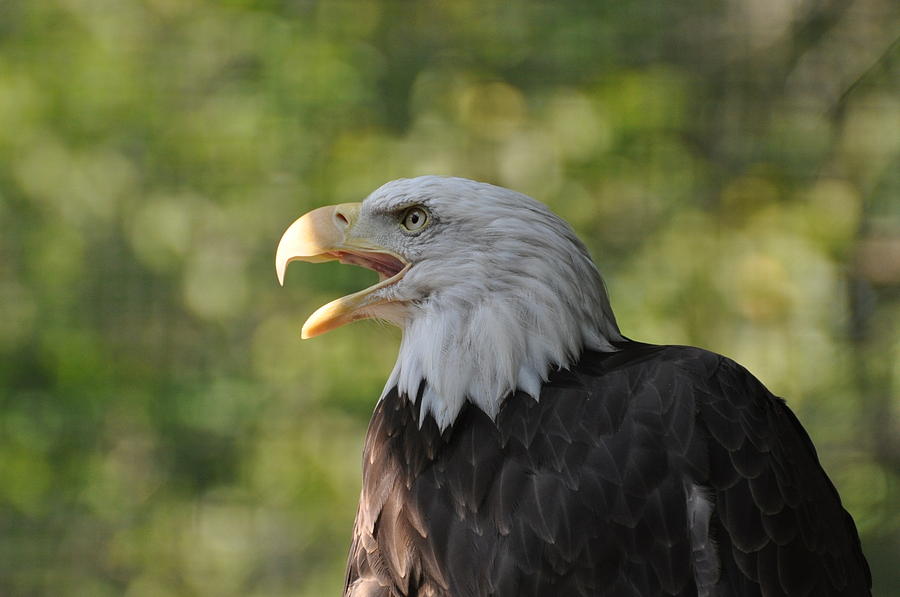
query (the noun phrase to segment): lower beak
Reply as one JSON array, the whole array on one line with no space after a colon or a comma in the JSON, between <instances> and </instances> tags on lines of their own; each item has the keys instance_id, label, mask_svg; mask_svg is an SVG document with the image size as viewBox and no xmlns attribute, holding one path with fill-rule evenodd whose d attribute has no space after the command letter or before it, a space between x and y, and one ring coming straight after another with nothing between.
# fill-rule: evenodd
<instances>
[{"instance_id":1,"label":"lower beak","mask_svg":"<svg viewBox=\"0 0 900 597\"><path fill-rule=\"evenodd\" d=\"M363 237L353 234L353 229L358 219L361 203L347 203L314 209L291 224L282 236L277 248L275 262L278 281L283 285L285 270L290 262L298 260L316 263L337 260L370 268L378 272L381 278L378 283L366 289L333 301L319 308L304 323L301 333L303 339L314 337L350 322L376 316L376 308L390 300L377 295L377 291L400 280L410 266L403 258Z\"/></svg>"}]
</instances>

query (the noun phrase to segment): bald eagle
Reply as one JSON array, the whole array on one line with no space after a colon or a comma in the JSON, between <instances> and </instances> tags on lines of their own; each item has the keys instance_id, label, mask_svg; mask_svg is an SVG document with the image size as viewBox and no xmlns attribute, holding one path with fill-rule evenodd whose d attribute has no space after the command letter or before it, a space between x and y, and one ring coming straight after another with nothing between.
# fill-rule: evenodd
<instances>
[{"instance_id":1,"label":"bald eagle","mask_svg":"<svg viewBox=\"0 0 900 597\"><path fill-rule=\"evenodd\" d=\"M375 318L398 325L403 332L398 358L372 416L365 443L361 493L351 544L343 595L355 597L619 596L860 596L870 594L871 578L854 523L819 462L812 443L794 414L743 367L720 355L693 347L652 345L629 340L620 333L599 272L571 227L537 200L503 188L459 178L428 176L390 181L361 202L318 208L289 225L276 250L276 271L281 283L289 261L338 261L375 270L379 283L319 308L302 327L302 338L310 338L357 319Z\"/></svg>"}]
</instances>

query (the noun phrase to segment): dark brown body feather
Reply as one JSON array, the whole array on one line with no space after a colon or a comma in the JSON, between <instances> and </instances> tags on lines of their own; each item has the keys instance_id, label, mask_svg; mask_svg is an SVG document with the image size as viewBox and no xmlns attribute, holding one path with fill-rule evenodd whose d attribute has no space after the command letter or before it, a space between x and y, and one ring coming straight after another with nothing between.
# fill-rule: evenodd
<instances>
[{"instance_id":1,"label":"dark brown body feather","mask_svg":"<svg viewBox=\"0 0 900 597\"><path fill-rule=\"evenodd\" d=\"M507 398L495 422L470 404L443 434L430 416L419 425L417 403L391 391L377 406L367 435L361 496L348 565L345 594L353 596L527 597L632 596L868 596L871 580L854 524L820 465L809 438L789 409L742 367L723 357L699 349L626 343L617 354L586 353L571 371L557 371L543 389L540 402L520 393ZM693 544L687 504L691 487L701 487L711 503L706 549L698 551L696 520Z\"/></svg>"}]
</instances>

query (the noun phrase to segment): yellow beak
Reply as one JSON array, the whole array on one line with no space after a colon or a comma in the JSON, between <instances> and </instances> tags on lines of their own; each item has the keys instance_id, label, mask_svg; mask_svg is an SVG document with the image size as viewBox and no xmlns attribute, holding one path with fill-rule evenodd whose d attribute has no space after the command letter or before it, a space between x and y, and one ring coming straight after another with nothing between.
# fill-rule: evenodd
<instances>
[{"instance_id":1,"label":"yellow beak","mask_svg":"<svg viewBox=\"0 0 900 597\"><path fill-rule=\"evenodd\" d=\"M291 224L282 236L276 251L275 265L278 282L283 285L285 270L290 262L298 260L316 263L337 260L370 268L379 273L381 280L376 284L362 291L340 298L321 307L312 314L304 324L301 333L303 339L314 337L350 322L375 316L374 308L390 300L373 295L376 291L398 281L410 267L403 258L389 250L353 233L361 208L361 203L346 203L314 209Z\"/></svg>"}]
</instances>

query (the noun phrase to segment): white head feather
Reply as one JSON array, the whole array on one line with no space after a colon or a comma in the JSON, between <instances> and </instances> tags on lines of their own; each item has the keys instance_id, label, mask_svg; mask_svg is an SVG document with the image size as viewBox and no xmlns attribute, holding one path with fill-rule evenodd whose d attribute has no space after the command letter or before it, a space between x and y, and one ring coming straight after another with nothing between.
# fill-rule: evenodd
<instances>
[{"instance_id":1,"label":"white head feather","mask_svg":"<svg viewBox=\"0 0 900 597\"><path fill-rule=\"evenodd\" d=\"M505 397L518 389L539 400L541 386L553 369L570 367L585 348L601 351L615 350L611 342L622 340L600 274L571 227L537 200L510 190L465 179L426 176L389 182L364 199L360 221L381 219L376 216L416 204L429 211L429 224L421 233L400 242L381 233L381 239L413 264L401 281L383 290L392 302L370 314L401 326L403 335L398 358L383 393L395 387L414 400L423 381L420 422L430 413L442 430L452 424L467 399L495 418Z\"/></svg>"}]
</instances>

